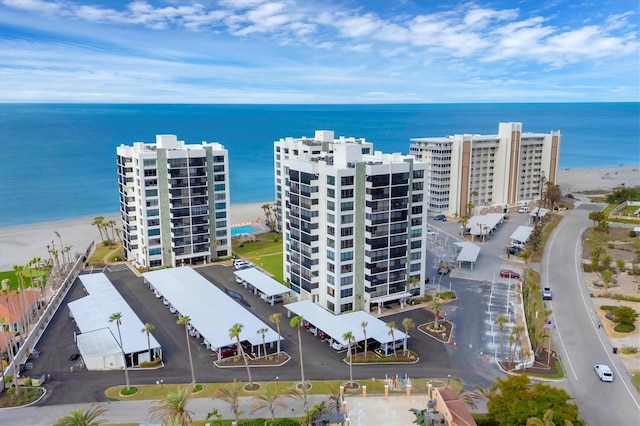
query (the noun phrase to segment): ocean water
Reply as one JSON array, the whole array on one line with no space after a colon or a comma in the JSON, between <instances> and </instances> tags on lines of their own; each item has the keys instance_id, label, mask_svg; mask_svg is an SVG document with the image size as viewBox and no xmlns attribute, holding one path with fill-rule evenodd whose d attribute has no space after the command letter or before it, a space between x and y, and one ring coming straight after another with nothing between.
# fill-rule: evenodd
<instances>
[{"instance_id":1,"label":"ocean water","mask_svg":"<svg viewBox=\"0 0 640 426\"><path fill-rule=\"evenodd\" d=\"M456 133L496 134L499 122L523 122L523 131L547 133L554 129L562 132L560 168L600 167L640 163L640 103L600 103L556 104L410 104L388 105L182 105L80 104L0 104L0 227L71 218L119 211L114 148L137 141L154 142L156 134L175 134L187 143L199 143L204 140L222 143L229 150L231 203L266 202L274 198L272 142L283 137L313 136L316 129L334 130L336 135L363 137L373 142L376 151L409 153L410 138L443 136Z\"/></svg>"}]
</instances>

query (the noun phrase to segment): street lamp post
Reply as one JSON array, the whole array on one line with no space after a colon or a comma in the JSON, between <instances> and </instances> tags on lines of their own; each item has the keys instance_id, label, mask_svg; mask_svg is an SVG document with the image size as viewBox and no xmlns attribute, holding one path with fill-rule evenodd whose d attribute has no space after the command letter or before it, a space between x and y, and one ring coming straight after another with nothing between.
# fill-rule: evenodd
<instances>
[{"instance_id":1,"label":"street lamp post","mask_svg":"<svg viewBox=\"0 0 640 426\"><path fill-rule=\"evenodd\" d=\"M279 386L279 378L280 377L276 376L276 392L278 392Z\"/></svg>"}]
</instances>

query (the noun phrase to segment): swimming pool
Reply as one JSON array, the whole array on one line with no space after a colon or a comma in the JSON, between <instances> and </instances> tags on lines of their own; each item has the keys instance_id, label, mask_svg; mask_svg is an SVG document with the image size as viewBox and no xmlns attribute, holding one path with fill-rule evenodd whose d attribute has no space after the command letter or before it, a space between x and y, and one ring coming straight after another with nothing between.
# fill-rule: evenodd
<instances>
[{"instance_id":1,"label":"swimming pool","mask_svg":"<svg viewBox=\"0 0 640 426\"><path fill-rule=\"evenodd\" d=\"M234 236L242 234L256 233L257 229L251 226L243 226L241 227L232 228L231 231L231 235Z\"/></svg>"}]
</instances>

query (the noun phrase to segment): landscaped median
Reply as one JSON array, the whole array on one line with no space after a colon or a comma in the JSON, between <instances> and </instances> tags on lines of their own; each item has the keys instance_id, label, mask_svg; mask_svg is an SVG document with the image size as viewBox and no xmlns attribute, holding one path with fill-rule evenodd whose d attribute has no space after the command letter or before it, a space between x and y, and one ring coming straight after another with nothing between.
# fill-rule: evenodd
<instances>
[{"instance_id":1,"label":"landscaped median","mask_svg":"<svg viewBox=\"0 0 640 426\"><path fill-rule=\"evenodd\" d=\"M189 384L162 384L136 385L138 390L134 395L122 396L120 393L124 386L116 386L105 389L105 396L111 399L124 401L147 400L158 400L170 392L176 392L179 388L183 388ZM330 394L332 390L348 383L349 379L343 380L319 381L305 381L311 385L308 394L323 395ZM367 387L367 394L384 394L387 380L383 379L352 380L360 385L358 390L354 391L345 390L345 394L361 394L363 385ZM203 389L199 392L194 392L194 398L211 398L216 389L223 388L230 389L234 383L201 383ZM427 394L427 383L445 383L448 379L429 379L421 378L417 379L411 378L412 393ZM295 388L299 381L281 381L277 382L255 382L261 384L261 390L268 389L282 391ZM389 394L406 394L406 389L396 389L390 388ZM240 396L253 397L256 393L242 390Z\"/></svg>"}]
</instances>

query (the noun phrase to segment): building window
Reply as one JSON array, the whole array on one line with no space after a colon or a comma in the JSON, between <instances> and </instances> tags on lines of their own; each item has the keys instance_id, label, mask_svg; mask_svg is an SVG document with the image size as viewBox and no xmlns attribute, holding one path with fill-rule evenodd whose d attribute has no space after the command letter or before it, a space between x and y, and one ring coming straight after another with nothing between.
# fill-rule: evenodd
<instances>
[{"instance_id":1,"label":"building window","mask_svg":"<svg viewBox=\"0 0 640 426\"><path fill-rule=\"evenodd\" d=\"M353 251L348 251L350 252L343 252L340 257L342 262L343 261L353 260Z\"/></svg>"},{"instance_id":2,"label":"building window","mask_svg":"<svg viewBox=\"0 0 640 426\"><path fill-rule=\"evenodd\" d=\"M346 289L341 289L341 298L351 297L353 294L353 288L344 288Z\"/></svg>"},{"instance_id":3,"label":"building window","mask_svg":"<svg viewBox=\"0 0 640 426\"><path fill-rule=\"evenodd\" d=\"M332 176L328 175L327 178L327 184L330 185L335 185L335 176Z\"/></svg>"},{"instance_id":4,"label":"building window","mask_svg":"<svg viewBox=\"0 0 640 426\"><path fill-rule=\"evenodd\" d=\"M328 295L333 297L335 292L335 289L333 287L329 286L327 286L327 293Z\"/></svg>"},{"instance_id":5,"label":"building window","mask_svg":"<svg viewBox=\"0 0 640 426\"><path fill-rule=\"evenodd\" d=\"M335 265L332 263L328 262L327 265L327 270L330 272L335 272Z\"/></svg>"},{"instance_id":6,"label":"building window","mask_svg":"<svg viewBox=\"0 0 640 426\"><path fill-rule=\"evenodd\" d=\"M332 250L327 250L327 258L330 260L335 260L335 252L331 251Z\"/></svg>"},{"instance_id":7,"label":"building window","mask_svg":"<svg viewBox=\"0 0 640 426\"><path fill-rule=\"evenodd\" d=\"M148 190L145 190L145 193L146 197L154 197L158 196L158 190L156 189L152 189Z\"/></svg>"},{"instance_id":8,"label":"building window","mask_svg":"<svg viewBox=\"0 0 640 426\"><path fill-rule=\"evenodd\" d=\"M327 191L327 196L330 198L335 198L335 190L332 188L328 188Z\"/></svg>"},{"instance_id":9,"label":"building window","mask_svg":"<svg viewBox=\"0 0 640 426\"><path fill-rule=\"evenodd\" d=\"M341 216L341 220L343 224L353 223L354 217L354 215L352 214L346 214L348 215L343 215Z\"/></svg>"},{"instance_id":10,"label":"building window","mask_svg":"<svg viewBox=\"0 0 640 426\"><path fill-rule=\"evenodd\" d=\"M353 185L354 183L354 177L352 176L345 176L341 177L341 185L344 186Z\"/></svg>"},{"instance_id":11,"label":"building window","mask_svg":"<svg viewBox=\"0 0 640 426\"><path fill-rule=\"evenodd\" d=\"M332 275L327 275L327 281L329 284L334 285L335 283L335 277Z\"/></svg>"},{"instance_id":12,"label":"building window","mask_svg":"<svg viewBox=\"0 0 640 426\"><path fill-rule=\"evenodd\" d=\"M341 311L342 313L353 310L353 303L346 303L341 305Z\"/></svg>"},{"instance_id":13,"label":"building window","mask_svg":"<svg viewBox=\"0 0 640 426\"><path fill-rule=\"evenodd\" d=\"M341 211L352 211L354 206L354 203L351 201L347 201L349 202L342 202L341 205Z\"/></svg>"},{"instance_id":14,"label":"building window","mask_svg":"<svg viewBox=\"0 0 640 426\"><path fill-rule=\"evenodd\" d=\"M335 202L333 201L327 201L327 210L331 211L335 211Z\"/></svg>"},{"instance_id":15,"label":"building window","mask_svg":"<svg viewBox=\"0 0 640 426\"><path fill-rule=\"evenodd\" d=\"M226 187L225 184L215 184L214 186L214 190L217 191L224 191Z\"/></svg>"},{"instance_id":16,"label":"building window","mask_svg":"<svg viewBox=\"0 0 640 426\"><path fill-rule=\"evenodd\" d=\"M327 246L333 248L335 248L335 240L330 238L327 238Z\"/></svg>"}]
</instances>

